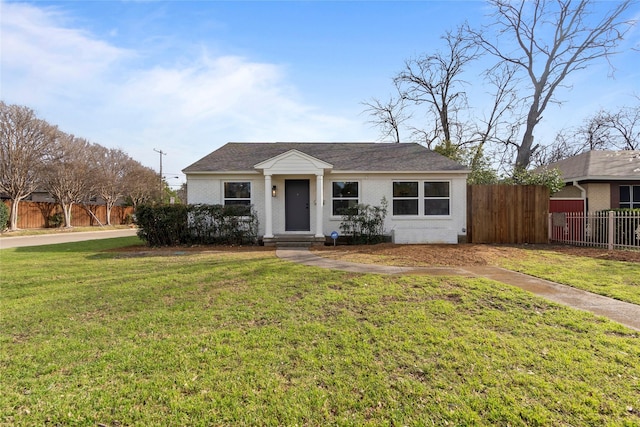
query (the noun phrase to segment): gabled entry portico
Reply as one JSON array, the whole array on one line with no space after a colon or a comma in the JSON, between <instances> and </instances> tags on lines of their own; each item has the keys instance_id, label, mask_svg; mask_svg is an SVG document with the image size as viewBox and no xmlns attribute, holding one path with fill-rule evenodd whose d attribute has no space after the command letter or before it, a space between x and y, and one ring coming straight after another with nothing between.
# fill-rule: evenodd
<instances>
[{"instance_id":1,"label":"gabled entry portico","mask_svg":"<svg viewBox=\"0 0 640 427\"><path fill-rule=\"evenodd\" d=\"M315 239L324 239L323 228L324 175L334 167L332 165L294 149L254 165L255 170L262 172L264 176L265 192L265 239L273 239L275 234L293 235L303 233L312 234ZM285 219L284 224L278 220L278 228L274 231L274 216ZM315 192L311 190L315 185Z\"/></svg>"}]
</instances>

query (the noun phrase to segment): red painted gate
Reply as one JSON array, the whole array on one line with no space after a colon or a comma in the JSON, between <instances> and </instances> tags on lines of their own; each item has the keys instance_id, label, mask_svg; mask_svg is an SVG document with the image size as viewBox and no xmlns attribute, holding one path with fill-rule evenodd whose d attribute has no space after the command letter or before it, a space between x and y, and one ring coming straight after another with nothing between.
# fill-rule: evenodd
<instances>
[{"instance_id":1,"label":"red painted gate","mask_svg":"<svg viewBox=\"0 0 640 427\"><path fill-rule=\"evenodd\" d=\"M585 236L585 225L583 216L585 212L585 201L582 199L550 199L549 210L551 217L550 232L551 230L551 240L574 241L583 241ZM578 214L573 216L568 214Z\"/></svg>"}]
</instances>

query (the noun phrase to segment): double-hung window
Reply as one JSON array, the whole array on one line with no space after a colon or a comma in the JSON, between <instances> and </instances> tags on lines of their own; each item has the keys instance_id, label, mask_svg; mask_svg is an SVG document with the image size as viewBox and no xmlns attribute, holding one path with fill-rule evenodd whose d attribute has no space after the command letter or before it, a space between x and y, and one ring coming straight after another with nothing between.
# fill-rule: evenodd
<instances>
[{"instance_id":1,"label":"double-hung window","mask_svg":"<svg viewBox=\"0 0 640 427\"><path fill-rule=\"evenodd\" d=\"M401 181L399 182L393 182L393 215L418 215L418 181Z\"/></svg>"},{"instance_id":2,"label":"double-hung window","mask_svg":"<svg viewBox=\"0 0 640 427\"><path fill-rule=\"evenodd\" d=\"M247 209L251 204L251 182L224 182L224 206L235 205L242 205L247 206Z\"/></svg>"},{"instance_id":3,"label":"double-hung window","mask_svg":"<svg viewBox=\"0 0 640 427\"><path fill-rule=\"evenodd\" d=\"M337 216L344 215L348 209L358 204L359 200L359 183L354 181L336 181L332 183L332 215Z\"/></svg>"},{"instance_id":4,"label":"double-hung window","mask_svg":"<svg viewBox=\"0 0 640 427\"><path fill-rule=\"evenodd\" d=\"M628 185L619 187L620 195L620 208L640 208L640 185Z\"/></svg>"},{"instance_id":5,"label":"double-hung window","mask_svg":"<svg viewBox=\"0 0 640 427\"><path fill-rule=\"evenodd\" d=\"M451 207L450 186L450 181L397 181L393 183L393 216L416 216L420 215L429 216L449 216Z\"/></svg>"},{"instance_id":6,"label":"double-hung window","mask_svg":"<svg viewBox=\"0 0 640 427\"><path fill-rule=\"evenodd\" d=\"M424 215L428 216L437 215L450 215L450 190L448 181L436 181L430 182L424 182Z\"/></svg>"}]
</instances>

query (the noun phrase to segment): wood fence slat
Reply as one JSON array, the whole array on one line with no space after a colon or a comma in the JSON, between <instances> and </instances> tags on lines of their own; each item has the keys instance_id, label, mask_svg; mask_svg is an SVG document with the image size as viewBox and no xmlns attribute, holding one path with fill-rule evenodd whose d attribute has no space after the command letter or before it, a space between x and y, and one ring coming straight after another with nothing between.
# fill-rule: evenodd
<instances>
[{"instance_id":1,"label":"wood fence slat","mask_svg":"<svg viewBox=\"0 0 640 427\"><path fill-rule=\"evenodd\" d=\"M51 216L63 212L57 203L41 202L23 201L19 203L18 216L18 228L24 229L33 228L48 228L48 220ZM73 205L71 215L71 226L90 226L99 225L98 220L102 225L106 225L106 206L102 205L89 205L88 208L92 211L96 218L89 214L83 206L77 205ZM121 225L126 223L128 215L132 215L134 211L132 206L113 206L111 213L111 221L112 225ZM4 201L9 209L11 205L11 201Z\"/></svg>"},{"instance_id":2,"label":"wood fence slat","mask_svg":"<svg viewBox=\"0 0 640 427\"><path fill-rule=\"evenodd\" d=\"M467 204L468 208L467 217L468 228L467 232L468 240L473 243L500 243L504 244L543 243L548 243L548 227L549 193L547 188L543 186L478 185L468 186L467 193L468 197Z\"/></svg>"}]
</instances>

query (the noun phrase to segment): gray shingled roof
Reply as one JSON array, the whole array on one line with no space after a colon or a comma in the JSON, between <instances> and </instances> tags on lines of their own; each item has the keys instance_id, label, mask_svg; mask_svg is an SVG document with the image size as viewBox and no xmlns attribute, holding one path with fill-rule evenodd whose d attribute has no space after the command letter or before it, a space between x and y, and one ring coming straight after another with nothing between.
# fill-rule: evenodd
<instances>
[{"instance_id":1,"label":"gray shingled roof","mask_svg":"<svg viewBox=\"0 0 640 427\"><path fill-rule=\"evenodd\" d=\"M254 171L254 165L294 149L333 165L333 171L387 171L391 172L428 171L447 171L466 172L467 168L454 161L415 143L255 143L228 143L187 167L183 171L184 173L209 172Z\"/></svg>"},{"instance_id":2,"label":"gray shingled roof","mask_svg":"<svg viewBox=\"0 0 640 427\"><path fill-rule=\"evenodd\" d=\"M640 180L640 151L601 151L589 151L551 164L546 167L551 168L558 168L562 173L564 180L568 182L574 181L595 180Z\"/></svg>"}]
</instances>

